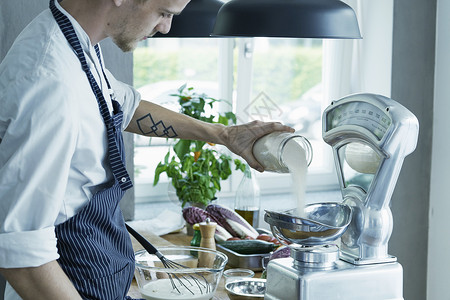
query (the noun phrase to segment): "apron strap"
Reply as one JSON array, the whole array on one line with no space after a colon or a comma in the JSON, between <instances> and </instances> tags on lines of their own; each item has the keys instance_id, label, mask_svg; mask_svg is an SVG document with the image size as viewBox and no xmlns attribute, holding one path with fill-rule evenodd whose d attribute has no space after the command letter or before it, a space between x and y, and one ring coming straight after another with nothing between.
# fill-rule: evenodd
<instances>
[{"instance_id":1,"label":"apron strap","mask_svg":"<svg viewBox=\"0 0 450 300\"><path fill-rule=\"evenodd\" d=\"M115 130L114 121L110 114L107 104L102 92L89 68L82 48L72 24L66 15L63 14L56 6L54 2L56 0L50 0L50 9L62 32L75 52L81 64L82 68L86 75L98 103L99 109L107 129L109 157L112 171L122 190L125 191L133 186L132 182L123 162L120 155L115 136ZM104 71L101 59L99 46L95 44L95 49L100 62L101 68L109 89L111 89L109 82Z\"/></svg>"}]
</instances>

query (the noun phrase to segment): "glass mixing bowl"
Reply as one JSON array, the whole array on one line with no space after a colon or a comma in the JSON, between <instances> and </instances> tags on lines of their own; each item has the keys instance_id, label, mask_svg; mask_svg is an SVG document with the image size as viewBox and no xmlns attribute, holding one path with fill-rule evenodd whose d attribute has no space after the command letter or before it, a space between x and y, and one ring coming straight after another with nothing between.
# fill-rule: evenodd
<instances>
[{"instance_id":1,"label":"glass mixing bowl","mask_svg":"<svg viewBox=\"0 0 450 300\"><path fill-rule=\"evenodd\" d=\"M172 299L187 300L207 300L213 298L228 259L226 255L218 251L197 247L170 246L157 248L163 256L166 263L162 263L160 258L153 254L149 254L146 250L141 250L135 253L136 265L135 276L139 290L143 297L150 300L168 300ZM176 266L174 263L181 264L183 267ZM169 268L168 264L172 264Z\"/></svg>"}]
</instances>

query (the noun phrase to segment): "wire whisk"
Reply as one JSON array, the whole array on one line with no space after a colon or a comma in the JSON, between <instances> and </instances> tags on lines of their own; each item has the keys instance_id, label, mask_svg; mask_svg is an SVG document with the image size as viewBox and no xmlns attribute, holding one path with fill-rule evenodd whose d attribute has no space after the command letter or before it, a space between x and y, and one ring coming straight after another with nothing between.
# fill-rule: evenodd
<instances>
[{"instance_id":1,"label":"wire whisk","mask_svg":"<svg viewBox=\"0 0 450 300\"><path fill-rule=\"evenodd\" d=\"M186 290L194 296L198 290L201 294L207 294L212 292L211 285L208 281L203 275L199 273L191 274L187 274L183 275L183 269L189 269L190 267L178 263L167 258L160 252L148 241L127 224L125 224L128 231L144 248L147 252L156 256L157 256L165 268L169 269L173 269L174 271L169 271L166 273L169 279L173 288L177 293L182 294L181 286ZM177 273L177 269L181 270Z\"/></svg>"}]
</instances>

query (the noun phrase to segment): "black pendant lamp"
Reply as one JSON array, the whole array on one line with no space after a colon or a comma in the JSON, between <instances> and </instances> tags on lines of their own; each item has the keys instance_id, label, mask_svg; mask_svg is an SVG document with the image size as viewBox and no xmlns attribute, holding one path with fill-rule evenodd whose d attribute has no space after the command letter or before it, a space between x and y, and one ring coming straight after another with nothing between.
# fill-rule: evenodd
<instances>
[{"instance_id":1,"label":"black pendant lamp","mask_svg":"<svg viewBox=\"0 0 450 300\"><path fill-rule=\"evenodd\" d=\"M219 0L191 0L180 15L173 16L172 25L170 31L166 34L157 33L154 37L211 37L212 29L213 29L217 14L220 8L225 3Z\"/></svg>"},{"instance_id":2,"label":"black pendant lamp","mask_svg":"<svg viewBox=\"0 0 450 300\"><path fill-rule=\"evenodd\" d=\"M212 35L217 36L278 37L317 38L332 38L336 39L347 38L357 39L361 37L357 20L355 13L351 7L339 0L231 0L223 5L220 9L218 13Z\"/></svg>"}]
</instances>

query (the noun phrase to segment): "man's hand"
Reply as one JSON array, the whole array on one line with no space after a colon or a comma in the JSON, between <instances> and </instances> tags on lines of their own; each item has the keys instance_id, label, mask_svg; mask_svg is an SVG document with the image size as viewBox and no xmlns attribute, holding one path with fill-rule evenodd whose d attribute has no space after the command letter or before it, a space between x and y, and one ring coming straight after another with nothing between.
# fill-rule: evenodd
<instances>
[{"instance_id":1,"label":"man's hand","mask_svg":"<svg viewBox=\"0 0 450 300\"><path fill-rule=\"evenodd\" d=\"M223 145L224 145L233 152L245 159L250 166L260 172L264 172L264 167L257 161L253 154L253 145L258 139L272 132L277 131L294 132L294 129L277 122L268 122L254 121L243 125L229 126L224 128L223 139Z\"/></svg>"}]
</instances>

